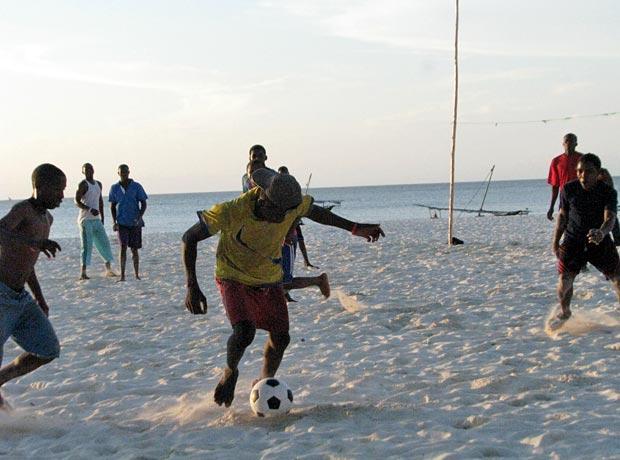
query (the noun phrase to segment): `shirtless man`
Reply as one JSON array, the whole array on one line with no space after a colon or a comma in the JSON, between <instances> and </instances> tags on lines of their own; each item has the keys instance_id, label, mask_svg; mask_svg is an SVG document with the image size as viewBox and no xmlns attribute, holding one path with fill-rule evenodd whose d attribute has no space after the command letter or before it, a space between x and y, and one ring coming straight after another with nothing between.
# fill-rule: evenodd
<instances>
[{"instance_id":1,"label":"shirtless man","mask_svg":"<svg viewBox=\"0 0 620 460\"><path fill-rule=\"evenodd\" d=\"M257 328L268 331L269 337L265 345L261 378L273 377L277 371L290 340L288 310L282 286L281 245L292 224L302 216L319 223L343 229L370 242L377 241L384 233L379 225L352 222L314 204L311 196L302 196L301 187L292 175L283 174L264 168L253 172L251 179L257 186L236 199L215 205L211 209L198 212L199 222L188 229L183 236L183 258L187 282L186 307L192 314L207 314L207 300L199 286L196 271L197 243L220 232L216 261L216 282L221 294L226 312L232 327L232 333L227 342L227 364L220 381L215 390L214 399L217 404L229 407L232 403L238 376L238 365L246 349L253 341Z\"/></svg>"},{"instance_id":2,"label":"shirtless man","mask_svg":"<svg viewBox=\"0 0 620 460\"><path fill-rule=\"evenodd\" d=\"M0 370L0 387L11 380L29 373L59 356L60 346L52 325L48 319L49 307L44 297L34 269L40 251L51 257L61 248L58 244L48 239L53 218L49 210L59 206L64 196L63 192L66 186L66 177L61 170L50 164L42 164L35 169L32 174L33 195L30 199L17 203L0 222L0 364L3 346L10 336L26 351ZM4 401L0 394L0 407L6 407ZM29 287L34 298L24 288L26 283Z\"/></svg>"},{"instance_id":3,"label":"shirtless man","mask_svg":"<svg viewBox=\"0 0 620 460\"><path fill-rule=\"evenodd\" d=\"M609 235L616 219L617 194L614 189L598 179L601 167L600 159L591 152L582 156L577 165L577 180L567 183L561 192L560 207L552 242L552 249L558 260L559 277L557 291L560 310L550 323L551 329L556 329L571 316L570 304L573 293L573 281L588 261L611 281L620 302L620 261L618 253Z\"/></svg>"}]
</instances>

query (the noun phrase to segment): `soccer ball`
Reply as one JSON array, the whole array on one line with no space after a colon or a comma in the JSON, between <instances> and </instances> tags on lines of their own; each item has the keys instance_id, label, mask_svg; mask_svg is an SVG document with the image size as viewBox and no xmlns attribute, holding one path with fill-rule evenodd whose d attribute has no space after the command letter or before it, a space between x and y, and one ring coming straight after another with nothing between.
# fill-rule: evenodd
<instances>
[{"instance_id":1,"label":"soccer ball","mask_svg":"<svg viewBox=\"0 0 620 460\"><path fill-rule=\"evenodd\" d=\"M274 378L267 378L261 380L255 384L250 393L250 403L252 410L257 416L262 417L274 415L285 414L290 410L293 400L293 394L291 390L284 381Z\"/></svg>"}]
</instances>

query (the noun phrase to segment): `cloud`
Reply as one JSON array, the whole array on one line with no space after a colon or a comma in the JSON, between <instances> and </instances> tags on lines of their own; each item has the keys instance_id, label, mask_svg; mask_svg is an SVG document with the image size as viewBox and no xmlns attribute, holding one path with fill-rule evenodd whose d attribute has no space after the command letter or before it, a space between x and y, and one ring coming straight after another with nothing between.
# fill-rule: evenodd
<instances>
[{"instance_id":1,"label":"cloud","mask_svg":"<svg viewBox=\"0 0 620 460\"><path fill-rule=\"evenodd\" d=\"M367 0L363 1L347 0L267 0L259 3L259 7L282 11L286 14L302 18L327 35L404 50L411 53L427 55L441 54L452 54L454 47L454 6L452 2L441 2L402 0ZM479 4L462 3L461 10L460 52L464 56L485 56L539 58L586 58L615 59L620 57L617 47L612 44L605 49L580 39L554 35L551 28L544 25L548 15L557 14L552 11L539 11L541 17L532 22L532 12L520 12L522 8L517 9L514 17L509 17L515 6L514 2L498 7L498 2L478 2ZM590 41L596 43L594 38Z\"/></svg>"}]
</instances>

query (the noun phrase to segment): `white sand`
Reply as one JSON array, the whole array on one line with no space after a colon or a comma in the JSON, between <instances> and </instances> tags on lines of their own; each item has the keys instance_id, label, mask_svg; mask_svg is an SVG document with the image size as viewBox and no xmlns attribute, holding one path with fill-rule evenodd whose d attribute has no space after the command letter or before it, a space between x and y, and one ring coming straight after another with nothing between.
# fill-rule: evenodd
<instances>
[{"instance_id":1,"label":"white sand","mask_svg":"<svg viewBox=\"0 0 620 460\"><path fill-rule=\"evenodd\" d=\"M459 220L456 233L467 245L449 249L444 245L446 221L414 220L384 224L387 238L375 246L335 229L309 225L304 228L311 261L329 273L335 293L323 302L317 290L295 291L298 303L290 305L292 340L279 373L295 391L295 407L287 417L260 420L252 415L248 403L250 382L259 375L265 333L261 331L243 358L236 399L229 410L213 404L211 395L225 360L225 345L230 329L212 278L216 239L201 243L199 261L202 285L211 305L207 317L192 316L183 308L184 274L180 258L179 235L147 235L142 256L144 279L119 285L101 276L99 263L90 269L93 280L77 283L79 240L61 240L64 250L55 261L41 260L38 271L63 348L61 359L4 386L4 395L16 409L12 416L0 415L0 455L9 458L368 458L391 457L448 459L503 456L525 458L620 458L620 312L612 289L594 269L578 278L573 302L575 315L556 336L544 333L545 319L555 304L555 267L549 248L551 225L541 216L500 218L468 218ZM5 364L20 351L10 340L5 347ZM298 267L297 275L310 273Z\"/></svg>"}]
</instances>

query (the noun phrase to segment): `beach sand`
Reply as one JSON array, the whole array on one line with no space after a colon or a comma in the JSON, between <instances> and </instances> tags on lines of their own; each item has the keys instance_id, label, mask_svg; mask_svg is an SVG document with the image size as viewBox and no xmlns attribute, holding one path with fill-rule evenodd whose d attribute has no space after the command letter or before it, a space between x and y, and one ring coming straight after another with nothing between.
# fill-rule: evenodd
<instances>
[{"instance_id":1,"label":"beach sand","mask_svg":"<svg viewBox=\"0 0 620 460\"><path fill-rule=\"evenodd\" d=\"M467 244L448 249L445 220L407 220L385 223L386 238L373 245L339 230L310 224L303 227L311 261L329 274L334 294L324 301L317 290L294 291L298 303L289 304L292 340L278 375L292 387L296 400L289 416L261 419L252 415L248 401L251 382L259 375L265 333L260 331L242 360L236 398L230 410L216 406L211 397L225 361L225 345L230 329L212 277L217 237L199 244L200 283L210 303L207 316L192 316L184 309L184 273L181 261L179 234L146 235L142 254L143 280L118 284L102 275L103 266L95 256L89 281L79 282L79 239L60 240L63 250L55 260L40 260L37 270L62 347L61 358L29 375L5 385L2 392L15 409L10 415L0 414L0 455L9 458L386 458L390 457L443 459L495 457L544 458L620 458L620 309L611 287L594 268L577 278L573 303L574 316L555 334L545 333L545 320L555 305L556 270L550 248L552 225L542 216L459 218L454 233ZM5 364L20 351L11 340L5 345ZM299 260L297 276L320 273L303 269Z\"/></svg>"}]
</instances>

